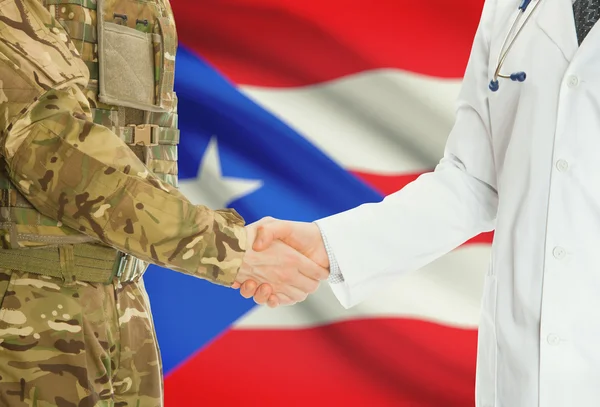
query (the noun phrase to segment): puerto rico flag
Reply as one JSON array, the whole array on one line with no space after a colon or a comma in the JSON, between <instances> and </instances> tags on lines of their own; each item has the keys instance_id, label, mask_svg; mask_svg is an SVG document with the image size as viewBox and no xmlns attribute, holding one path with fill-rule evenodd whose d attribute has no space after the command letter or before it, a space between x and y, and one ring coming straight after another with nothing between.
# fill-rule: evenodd
<instances>
[{"instance_id":1,"label":"puerto rico flag","mask_svg":"<svg viewBox=\"0 0 600 407\"><path fill-rule=\"evenodd\" d=\"M285 219L311 221L369 202L376 202L436 166L454 119L454 108L484 0L367 0L171 0L179 35L176 76L182 137L179 152L181 189L193 202L214 208L233 207L250 223L268 215ZM491 236L483 234L421 270L399 277L395 284L348 311L340 306L326 283L303 304L273 310L242 298L239 292L153 266L146 275L165 372L165 398L167 407L260 406L353 406L468 407L474 405L475 362L482 281L489 256Z\"/></svg>"}]
</instances>

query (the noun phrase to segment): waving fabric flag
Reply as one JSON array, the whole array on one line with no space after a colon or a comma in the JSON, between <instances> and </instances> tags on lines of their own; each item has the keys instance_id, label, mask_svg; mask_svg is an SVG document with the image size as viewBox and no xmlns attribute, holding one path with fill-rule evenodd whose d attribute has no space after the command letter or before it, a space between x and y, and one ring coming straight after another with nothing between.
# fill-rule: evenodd
<instances>
[{"instance_id":1,"label":"waving fabric flag","mask_svg":"<svg viewBox=\"0 0 600 407\"><path fill-rule=\"evenodd\" d=\"M436 165L453 122L455 102L482 7L482 0L412 2L399 0L346 1L320 0L172 0L179 36L176 77L182 138L179 152L181 190L196 203L215 208L228 206L237 209L249 223L268 215L286 219L310 221L369 202L377 202ZM271 310L239 297L239 292L153 266L144 277L151 299L166 374L165 393L167 407L226 406L241 404L252 406L367 406L466 407L474 405L475 354L482 283L490 252L490 236L480 236L419 271L399 278L396 284L348 311L341 307L326 284L303 304Z\"/></svg>"}]
</instances>

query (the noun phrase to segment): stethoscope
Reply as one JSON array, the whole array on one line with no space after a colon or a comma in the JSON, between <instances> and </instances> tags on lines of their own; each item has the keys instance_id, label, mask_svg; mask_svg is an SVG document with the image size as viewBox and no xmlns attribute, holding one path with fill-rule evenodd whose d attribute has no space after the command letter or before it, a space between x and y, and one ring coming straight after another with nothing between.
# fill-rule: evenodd
<instances>
[{"instance_id":1,"label":"stethoscope","mask_svg":"<svg viewBox=\"0 0 600 407\"><path fill-rule=\"evenodd\" d=\"M537 0L533 8L512 38L512 39L509 43L508 40L512 35L519 23L527 8L531 2L531 0L522 0L518 8L517 14L510 29L505 38L501 48L493 78L489 84L489 89L495 93L499 88L499 83L498 78L503 78L510 79L513 81L523 82L526 78L526 72L516 72L509 75L504 75L499 72L505 60L507 55L519 34L527 23L533 13L540 3L541 0Z\"/></svg>"}]
</instances>

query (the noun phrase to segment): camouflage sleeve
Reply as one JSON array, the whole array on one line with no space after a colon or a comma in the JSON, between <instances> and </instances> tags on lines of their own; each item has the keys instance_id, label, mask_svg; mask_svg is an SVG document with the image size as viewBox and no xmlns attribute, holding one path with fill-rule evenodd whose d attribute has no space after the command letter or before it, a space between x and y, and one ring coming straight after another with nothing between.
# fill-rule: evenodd
<instances>
[{"instance_id":1,"label":"camouflage sleeve","mask_svg":"<svg viewBox=\"0 0 600 407\"><path fill-rule=\"evenodd\" d=\"M205 207L194 205L151 173L124 142L107 128L92 123L89 104L82 91L88 80L88 72L62 28L36 0L0 0L0 110L1 152L6 161L11 179L17 187L40 212L112 246L146 261L203 278L222 285L231 285L241 264L246 244L242 218L232 210L213 211Z\"/></svg>"}]
</instances>

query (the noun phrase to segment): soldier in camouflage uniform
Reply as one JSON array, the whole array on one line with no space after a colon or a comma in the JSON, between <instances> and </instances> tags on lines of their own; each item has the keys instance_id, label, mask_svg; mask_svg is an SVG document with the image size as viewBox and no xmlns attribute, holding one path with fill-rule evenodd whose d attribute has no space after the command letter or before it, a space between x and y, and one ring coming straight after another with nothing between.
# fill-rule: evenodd
<instances>
[{"instance_id":1,"label":"soldier in camouflage uniform","mask_svg":"<svg viewBox=\"0 0 600 407\"><path fill-rule=\"evenodd\" d=\"M173 89L176 33L169 0L0 0L0 304L0 407L90 407L94 406L153 407L162 405L161 363L142 275L149 262L227 286L250 279L271 284L289 304L304 298L328 272L282 244L269 258L246 249L246 241L253 241L254 231L243 227L244 222L233 210L212 210L191 204L177 189L177 99ZM302 270L292 278L284 270Z\"/></svg>"}]
</instances>

